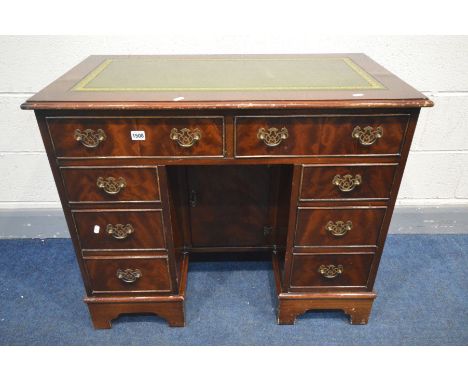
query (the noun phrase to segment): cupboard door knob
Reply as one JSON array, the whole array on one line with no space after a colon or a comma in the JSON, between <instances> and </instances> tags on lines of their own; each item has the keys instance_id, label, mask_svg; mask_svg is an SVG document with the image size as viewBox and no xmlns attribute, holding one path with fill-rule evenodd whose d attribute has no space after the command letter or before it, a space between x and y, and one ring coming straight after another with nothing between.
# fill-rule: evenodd
<instances>
[{"instance_id":1,"label":"cupboard door knob","mask_svg":"<svg viewBox=\"0 0 468 382\"><path fill-rule=\"evenodd\" d=\"M126 182L124 178L120 177L117 179L113 177L109 177L105 178L101 177L98 177L96 184L99 189L103 189L104 192L108 194L113 195L118 194L121 190L121 189L126 187Z\"/></svg>"},{"instance_id":2,"label":"cupboard door knob","mask_svg":"<svg viewBox=\"0 0 468 382\"><path fill-rule=\"evenodd\" d=\"M326 224L325 229L333 235L338 237L346 235L352 228L352 222L348 220L349 221L343 222L345 221L335 221L337 222L330 221Z\"/></svg>"},{"instance_id":3,"label":"cupboard door knob","mask_svg":"<svg viewBox=\"0 0 468 382\"><path fill-rule=\"evenodd\" d=\"M268 130L264 128L260 128L257 133L257 138L265 143L268 147L275 147L279 145L282 141L288 138L288 131L286 127L280 129L272 127L268 129Z\"/></svg>"},{"instance_id":4,"label":"cupboard door knob","mask_svg":"<svg viewBox=\"0 0 468 382\"><path fill-rule=\"evenodd\" d=\"M380 138L383 136L383 130L382 126L375 127L369 126L362 128L360 126L356 126L352 132L352 138L358 139L360 144L364 146L369 146L373 144Z\"/></svg>"},{"instance_id":5,"label":"cupboard door knob","mask_svg":"<svg viewBox=\"0 0 468 382\"><path fill-rule=\"evenodd\" d=\"M101 142L107 139L105 132L101 129L95 131L91 129L87 129L83 131L76 129L74 133L74 139L79 142L84 146L88 148L94 148L98 147Z\"/></svg>"},{"instance_id":6,"label":"cupboard door knob","mask_svg":"<svg viewBox=\"0 0 468 382\"><path fill-rule=\"evenodd\" d=\"M341 265L336 266L334 265L320 265L319 269L318 267L318 272L324 277L330 279L335 278L341 274L343 273L343 266Z\"/></svg>"},{"instance_id":7,"label":"cupboard door knob","mask_svg":"<svg viewBox=\"0 0 468 382\"><path fill-rule=\"evenodd\" d=\"M122 225L124 224L115 224L117 225L108 224L106 227L106 232L110 235L114 237L116 239L121 240L126 238L134 232L134 227L130 224Z\"/></svg>"},{"instance_id":8,"label":"cupboard door knob","mask_svg":"<svg viewBox=\"0 0 468 382\"><path fill-rule=\"evenodd\" d=\"M170 139L175 141L182 147L187 148L191 147L197 143L202 137L201 130L197 128L191 130L187 128L184 128L179 131L177 128L172 128L170 135Z\"/></svg>"},{"instance_id":9,"label":"cupboard door knob","mask_svg":"<svg viewBox=\"0 0 468 382\"><path fill-rule=\"evenodd\" d=\"M122 269L118 269L116 273L117 278L121 280L126 283L133 283L135 282L142 277L142 272L138 269L129 269L131 268L123 270Z\"/></svg>"},{"instance_id":10,"label":"cupboard door knob","mask_svg":"<svg viewBox=\"0 0 468 382\"><path fill-rule=\"evenodd\" d=\"M349 192L356 188L355 187L360 185L362 183L362 179L361 175L357 174L354 178L351 174L347 174L343 176L342 176L338 174L333 178L332 183L332 184L336 186L343 192Z\"/></svg>"}]
</instances>

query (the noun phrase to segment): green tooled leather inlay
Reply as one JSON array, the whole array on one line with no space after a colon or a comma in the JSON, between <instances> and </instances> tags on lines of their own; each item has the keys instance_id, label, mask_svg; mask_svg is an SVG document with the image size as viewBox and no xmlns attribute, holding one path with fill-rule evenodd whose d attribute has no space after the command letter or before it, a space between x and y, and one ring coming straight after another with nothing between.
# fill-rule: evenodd
<instances>
[{"instance_id":1,"label":"green tooled leather inlay","mask_svg":"<svg viewBox=\"0 0 468 382\"><path fill-rule=\"evenodd\" d=\"M282 58L157 58L127 57L129 58L108 59L104 61L72 88L72 91L99 91L103 92L130 91L136 92L141 91L216 91L321 90L356 90L385 89L385 87L355 63L349 57Z\"/></svg>"}]
</instances>

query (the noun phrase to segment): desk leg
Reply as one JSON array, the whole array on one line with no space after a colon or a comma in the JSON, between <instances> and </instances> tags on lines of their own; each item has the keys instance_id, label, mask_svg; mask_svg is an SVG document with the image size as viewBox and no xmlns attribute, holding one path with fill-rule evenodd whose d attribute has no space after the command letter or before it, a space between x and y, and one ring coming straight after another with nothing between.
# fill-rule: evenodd
<instances>
[{"instance_id":1,"label":"desk leg","mask_svg":"<svg viewBox=\"0 0 468 382\"><path fill-rule=\"evenodd\" d=\"M185 289L187 281L188 263L188 257L185 257L182 267L182 271L179 292L179 294L175 295L144 296L132 297L86 297L84 300L87 304L95 329L110 329L112 320L116 319L120 314L144 314L146 313L155 314L165 319L171 327L181 327L185 326L184 302L185 298Z\"/></svg>"},{"instance_id":2,"label":"desk leg","mask_svg":"<svg viewBox=\"0 0 468 382\"><path fill-rule=\"evenodd\" d=\"M371 311L372 305L376 295L372 292L367 292L363 293L340 293L306 294L289 294L285 293L278 296L279 300L278 311L278 324L294 324L297 316L311 310L342 310L345 314L349 315L351 324L367 324L369 316Z\"/></svg>"},{"instance_id":3,"label":"desk leg","mask_svg":"<svg viewBox=\"0 0 468 382\"><path fill-rule=\"evenodd\" d=\"M184 311L184 303L183 298L173 298L169 301L158 300L160 301L149 300L144 302L125 301L117 302L115 298L109 301L101 297L99 300L88 298L84 300L87 303L93 323L95 329L111 329L111 320L118 318L119 315L132 313L141 314L146 313L155 314L165 319L171 327L181 327L185 326Z\"/></svg>"},{"instance_id":4,"label":"desk leg","mask_svg":"<svg viewBox=\"0 0 468 382\"><path fill-rule=\"evenodd\" d=\"M345 314L350 315L350 324L367 324L372 307L373 302L376 297L376 292L339 292L317 293L306 292L304 293L288 293L282 291L281 282L281 273L277 254L273 254L273 269L278 300L278 324L291 325L295 323L297 316L305 313L311 310L342 310Z\"/></svg>"}]
</instances>

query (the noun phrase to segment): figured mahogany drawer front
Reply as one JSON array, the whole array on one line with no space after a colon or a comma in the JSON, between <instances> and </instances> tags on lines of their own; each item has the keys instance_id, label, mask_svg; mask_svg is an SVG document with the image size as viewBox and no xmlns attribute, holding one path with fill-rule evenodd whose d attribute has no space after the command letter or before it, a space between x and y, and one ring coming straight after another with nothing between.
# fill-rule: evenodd
<instances>
[{"instance_id":1,"label":"figured mahogany drawer front","mask_svg":"<svg viewBox=\"0 0 468 382\"><path fill-rule=\"evenodd\" d=\"M102 210L96 211L80 210L76 210L72 212L80 242L82 250L103 249L160 249L166 247L164 237L163 222L161 210Z\"/></svg>"},{"instance_id":2,"label":"figured mahogany drawer front","mask_svg":"<svg viewBox=\"0 0 468 382\"><path fill-rule=\"evenodd\" d=\"M372 246L376 245L380 232L383 219L386 211L386 207L354 207L340 208L318 207L299 207L297 215L297 223L295 241L296 246L352 246L368 245Z\"/></svg>"},{"instance_id":3,"label":"figured mahogany drawer front","mask_svg":"<svg viewBox=\"0 0 468 382\"><path fill-rule=\"evenodd\" d=\"M291 277L291 288L298 287L304 288L331 287L365 287L368 279L373 258L373 253L330 253L322 254L294 254Z\"/></svg>"},{"instance_id":4,"label":"figured mahogany drawer front","mask_svg":"<svg viewBox=\"0 0 468 382\"><path fill-rule=\"evenodd\" d=\"M109 293L140 292L167 292L171 291L171 284L168 266L168 261L165 256L160 258L145 258L99 259L84 259L86 269L90 279L91 287L93 293Z\"/></svg>"},{"instance_id":5,"label":"figured mahogany drawer front","mask_svg":"<svg viewBox=\"0 0 468 382\"><path fill-rule=\"evenodd\" d=\"M223 156L223 149L224 121L222 117L197 117L165 118L161 117L149 118L138 117L132 118L113 118L47 118L47 123L57 157L103 157L116 156L133 157L144 156L167 157L192 157Z\"/></svg>"},{"instance_id":6,"label":"figured mahogany drawer front","mask_svg":"<svg viewBox=\"0 0 468 382\"><path fill-rule=\"evenodd\" d=\"M156 167L146 168L105 167L93 167L95 168L83 167L79 168L73 167L61 167L61 172L65 188L69 202L107 202L130 201L159 201L160 197L157 168Z\"/></svg>"},{"instance_id":7,"label":"figured mahogany drawer front","mask_svg":"<svg viewBox=\"0 0 468 382\"><path fill-rule=\"evenodd\" d=\"M389 199L397 164L387 164L375 165L367 164L365 165L342 165L338 166L332 165L323 166L307 165L303 166L300 196L301 200L324 200L347 199Z\"/></svg>"},{"instance_id":8,"label":"figured mahogany drawer front","mask_svg":"<svg viewBox=\"0 0 468 382\"><path fill-rule=\"evenodd\" d=\"M282 117L235 117L236 156L243 157L268 156L349 156L372 155L396 155L400 153L405 134L409 116L405 115L380 116L376 115L356 116L300 116Z\"/></svg>"}]
</instances>

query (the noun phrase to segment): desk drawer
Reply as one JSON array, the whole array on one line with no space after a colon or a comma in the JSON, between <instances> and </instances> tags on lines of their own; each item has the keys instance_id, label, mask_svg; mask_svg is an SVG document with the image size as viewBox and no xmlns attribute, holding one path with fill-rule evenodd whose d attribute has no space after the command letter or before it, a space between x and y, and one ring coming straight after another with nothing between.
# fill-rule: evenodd
<instances>
[{"instance_id":1,"label":"desk drawer","mask_svg":"<svg viewBox=\"0 0 468 382\"><path fill-rule=\"evenodd\" d=\"M294 254L291 277L291 288L312 288L335 287L366 287L373 258L373 253L333 253L307 254Z\"/></svg>"},{"instance_id":2,"label":"desk drawer","mask_svg":"<svg viewBox=\"0 0 468 382\"><path fill-rule=\"evenodd\" d=\"M303 166L300 196L301 200L328 200L351 199L389 199L397 164L384 164L378 165L368 164L362 165L328 165L324 166L308 165Z\"/></svg>"},{"instance_id":3,"label":"desk drawer","mask_svg":"<svg viewBox=\"0 0 468 382\"><path fill-rule=\"evenodd\" d=\"M399 155L403 142L409 117L408 115L400 115L384 116L372 115L360 116L313 116L273 117L237 117L235 121L236 131L236 156L241 157L270 156L348 156Z\"/></svg>"},{"instance_id":4,"label":"desk drawer","mask_svg":"<svg viewBox=\"0 0 468 382\"><path fill-rule=\"evenodd\" d=\"M383 220L386 211L386 207L345 207L341 208L327 207L299 207L297 215L297 225L296 230L295 245L304 247L313 246L375 246L377 243Z\"/></svg>"},{"instance_id":5,"label":"desk drawer","mask_svg":"<svg viewBox=\"0 0 468 382\"><path fill-rule=\"evenodd\" d=\"M171 284L167 257L162 257L158 258L132 258L110 259L85 259L85 266L90 279L91 287L93 293L156 292L171 292Z\"/></svg>"},{"instance_id":6,"label":"desk drawer","mask_svg":"<svg viewBox=\"0 0 468 382\"><path fill-rule=\"evenodd\" d=\"M167 157L188 157L223 156L224 122L223 117L151 118L117 118L47 118L47 123L57 157L105 157L114 156L135 157L144 156ZM138 132L140 139L144 131L144 139L132 140L132 132Z\"/></svg>"},{"instance_id":7,"label":"desk drawer","mask_svg":"<svg viewBox=\"0 0 468 382\"><path fill-rule=\"evenodd\" d=\"M166 247L164 237L164 225L162 215L162 210L76 210L72 212L80 242L82 250L105 249L161 249Z\"/></svg>"},{"instance_id":8,"label":"desk drawer","mask_svg":"<svg viewBox=\"0 0 468 382\"><path fill-rule=\"evenodd\" d=\"M138 168L112 167L61 167L61 172L65 188L69 202L107 202L130 201L159 201L160 197L157 168L156 167L146 168L142 167Z\"/></svg>"}]
</instances>

